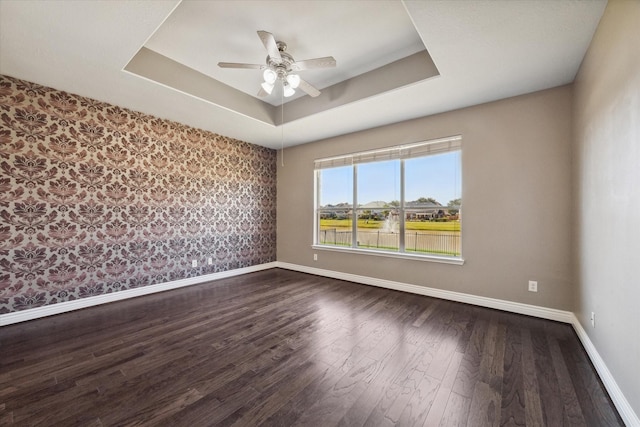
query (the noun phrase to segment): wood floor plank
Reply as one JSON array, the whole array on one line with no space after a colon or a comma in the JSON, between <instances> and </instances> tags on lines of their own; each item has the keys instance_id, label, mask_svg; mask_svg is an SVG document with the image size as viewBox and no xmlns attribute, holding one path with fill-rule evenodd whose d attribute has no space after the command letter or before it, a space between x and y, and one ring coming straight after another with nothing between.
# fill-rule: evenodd
<instances>
[{"instance_id":1,"label":"wood floor plank","mask_svg":"<svg viewBox=\"0 0 640 427\"><path fill-rule=\"evenodd\" d=\"M148 406L137 411L133 416L128 419L121 419L118 423L125 426L134 426L157 425L164 421L165 419L189 406L198 400L202 399L203 395L195 389L187 389L175 395L170 396L155 402Z\"/></svg>"},{"instance_id":2,"label":"wood floor plank","mask_svg":"<svg viewBox=\"0 0 640 427\"><path fill-rule=\"evenodd\" d=\"M525 402L522 366L522 345L520 328L510 325L507 329L505 353L504 356L504 365L503 380L501 400L501 425L518 426L522 426L526 425L525 409Z\"/></svg>"},{"instance_id":3,"label":"wood floor plank","mask_svg":"<svg viewBox=\"0 0 640 427\"><path fill-rule=\"evenodd\" d=\"M305 413L307 409L314 404L332 388L333 386L344 374L333 369L327 368L297 394L289 400L277 411L266 420L265 425L284 426L291 426Z\"/></svg>"},{"instance_id":4,"label":"wood floor plank","mask_svg":"<svg viewBox=\"0 0 640 427\"><path fill-rule=\"evenodd\" d=\"M440 386L441 382L425 374L420 381L410 399L404 408L397 421L396 425L407 426L422 426L431 408L437 392Z\"/></svg>"},{"instance_id":5,"label":"wood floor plank","mask_svg":"<svg viewBox=\"0 0 640 427\"><path fill-rule=\"evenodd\" d=\"M621 421L616 411L612 409L608 395L604 391L600 380L594 373L594 369L583 348L575 340L565 340L560 343L560 348L564 357L567 368L577 394L585 421L590 425L615 425Z\"/></svg>"},{"instance_id":6,"label":"wood floor plank","mask_svg":"<svg viewBox=\"0 0 640 427\"><path fill-rule=\"evenodd\" d=\"M372 379L366 389L352 405L337 425L346 426L363 425L375 410L379 410L381 415L385 413L392 395L393 397L400 388L396 380L400 374L411 361L419 348L415 345L409 344L403 345L389 341L376 348L375 352L367 355L378 362L371 374Z\"/></svg>"},{"instance_id":7,"label":"wood floor plank","mask_svg":"<svg viewBox=\"0 0 640 427\"><path fill-rule=\"evenodd\" d=\"M397 425L402 414L409 404L413 396L417 391L423 380L426 376L424 372L414 368L410 373L408 377L398 384L400 386L399 391L394 401L384 415L390 425Z\"/></svg>"},{"instance_id":8,"label":"wood floor plank","mask_svg":"<svg viewBox=\"0 0 640 427\"><path fill-rule=\"evenodd\" d=\"M438 300L434 300L424 309L423 310L418 317L412 324L412 326L417 327L419 327L423 325L425 321L427 321L429 318L434 312L438 305Z\"/></svg>"},{"instance_id":9,"label":"wood floor plank","mask_svg":"<svg viewBox=\"0 0 640 427\"><path fill-rule=\"evenodd\" d=\"M578 398L565 361L556 338L548 337L549 347L555 373L557 377L563 405L563 414L562 412L563 425L568 426L581 426L586 424Z\"/></svg>"},{"instance_id":10,"label":"wood floor plank","mask_svg":"<svg viewBox=\"0 0 640 427\"><path fill-rule=\"evenodd\" d=\"M201 399L168 417L164 420L163 425L175 427L180 427L213 426L222 425L224 420L227 420L247 403L252 401L258 397L259 393L250 387L241 387L228 392L224 402L219 400L216 396L206 395Z\"/></svg>"},{"instance_id":11,"label":"wood floor plank","mask_svg":"<svg viewBox=\"0 0 640 427\"><path fill-rule=\"evenodd\" d=\"M441 421L444 416L446 407L453 388L454 383L464 354L459 352L455 352L448 365L435 397L427 416L423 425L427 427L440 425Z\"/></svg>"},{"instance_id":12,"label":"wood floor plank","mask_svg":"<svg viewBox=\"0 0 640 427\"><path fill-rule=\"evenodd\" d=\"M376 361L368 358L361 358L359 362L340 378L331 389L327 391L299 417L293 425L317 425L321 422L324 425L336 425L367 387L370 377L375 369Z\"/></svg>"},{"instance_id":13,"label":"wood floor plank","mask_svg":"<svg viewBox=\"0 0 640 427\"><path fill-rule=\"evenodd\" d=\"M457 342L453 337L457 337L457 331L451 327L450 322L453 314L449 311L442 317L438 316L438 320L424 327L425 332L421 344L410 347L411 350L401 353L404 357L400 363L392 365L398 370L396 375L390 376L378 387L377 403L371 410L364 425L380 425L391 421L387 414L404 391L403 384L409 379L419 374L420 378L428 374L434 358L437 354L439 360L447 360L448 355L455 350ZM441 366L436 366L435 375L439 374Z\"/></svg>"},{"instance_id":14,"label":"wood floor plank","mask_svg":"<svg viewBox=\"0 0 640 427\"><path fill-rule=\"evenodd\" d=\"M467 421L467 425L488 426L498 426L500 421L501 412L500 401L500 396L499 392L486 383L481 381L475 383L475 388L471 398L469 414Z\"/></svg>"},{"instance_id":15,"label":"wood floor plank","mask_svg":"<svg viewBox=\"0 0 640 427\"><path fill-rule=\"evenodd\" d=\"M308 361L302 365L297 367L289 372L289 377L283 379L277 383L273 383L270 389L265 390L262 394L268 396L265 398L259 395L251 402L245 406L246 409L241 416L235 419L233 425L239 426L254 425L259 425L265 422L265 420L272 416L289 400L310 384L315 379L323 376L324 372L330 368L326 365L317 363L312 361Z\"/></svg>"},{"instance_id":16,"label":"wood floor plank","mask_svg":"<svg viewBox=\"0 0 640 427\"><path fill-rule=\"evenodd\" d=\"M449 398L439 425L448 427L455 426L466 426L467 424L470 402L471 399L453 392L449 394Z\"/></svg>"},{"instance_id":17,"label":"wood floor plank","mask_svg":"<svg viewBox=\"0 0 640 427\"><path fill-rule=\"evenodd\" d=\"M2 403L1 405L0 403L0 425L12 425L14 424L13 411L7 411L6 408L6 404Z\"/></svg>"},{"instance_id":18,"label":"wood floor plank","mask_svg":"<svg viewBox=\"0 0 640 427\"><path fill-rule=\"evenodd\" d=\"M426 372L426 374L437 379L442 380L444 377L453 356L456 352L457 344L458 331L452 328L448 328L439 344L438 348Z\"/></svg>"},{"instance_id":19,"label":"wood floor plank","mask_svg":"<svg viewBox=\"0 0 640 427\"><path fill-rule=\"evenodd\" d=\"M558 383L558 378L553 367L553 363L548 345L546 332L542 329L536 329L531 331L532 346L534 354L536 374L538 381L540 402L544 419L544 424L548 426L563 425L562 413L563 415L562 398Z\"/></svg>"},{"instance_id":20,"label":"wood floor plank","mask_svg":"<svg viewBox=\"0 0 640 427\"><path fill-rule=\"evenodd\" d=\"M160 425L173 426L330 426L545 425L549 426L624 425L570 325L280 269L272 269L0 328L0 425L58 425L109 426Z\"/></svg>"},{"instance_id":21,"label":"wood floor plank","mask_svg":"<svg viewBox=\"0 0 640 427\"><path fill-rule=\"evenodd\" d=\"M522 364L524 392L526 425L545 425L540 398L540 392L534 358L533 345L529 329L522 329L521 333L522 345Z\"/></svg>"},{"instance_id":22,"label":"wood floor plank","mask_svg":"<svg viewBox=\"0 0 640 427\"><path fill-rule=\"evenodd\" d=\"M476 383L480 376L480 369L483 359L483 355L485 351L485 340L491 340L491 337L487 338L488 328L488 323L484 320L478 320L475 324L460 367L454 386L453 391L461 396L470 397L473 395Z\"/></svg>"}]
</instances>

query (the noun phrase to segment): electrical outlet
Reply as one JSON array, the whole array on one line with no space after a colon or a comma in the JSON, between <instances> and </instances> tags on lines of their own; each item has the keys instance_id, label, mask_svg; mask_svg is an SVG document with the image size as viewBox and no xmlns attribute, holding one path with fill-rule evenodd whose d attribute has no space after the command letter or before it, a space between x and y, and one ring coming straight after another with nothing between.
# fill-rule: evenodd
<instances>
[{"instance_id":1,"label":"electrical outlet","mask_svg":"<svg viewBox=\"0 0 640 427\"><path fill-rule=\"evenodd\" d=\"M595 327L595 312L591 312L591 316L590 319L592 327L596 328Z\"/></svg>"},{"instance_id":2,"label":"electrical outlet","mask_svg":"<svg viewBox=\"0 0 640 427\"><path fill-rule=\"evenodd\" d=\"M210 256L207 260L207 264L210 265L214 264L213 263L213 261L211 257Z\"/></svg>"},{"instance_id":3,"label":"electrical outlet","mask_svg":"<svg viewBox=\"0 0 640 427\"><path fill-rule=\"evenodd\" d=\"M537 292L537 281L530 280L528 283L528 290L531 292Z\"/></svg>"},{"instance_id":4,"label":"electrical outlet","mask_svg":"<svg viewBox=\"0 0 640 427\"><path fill-rule=\"evenodd\" d=\"M318 257L316 253L314 253L313 256L313 260L316 261L318 260Z\"/></svg>"},{"instance_id":5,"label":"electrical outlet","mask_svg":"<svg viewBox=\"0 0 640 427\"><path fill-rule=\"evenodd\" d=\"M192 260L192 267L197 267L198 265L198 264L197 260Z\"/></svg>"}]
</instances>

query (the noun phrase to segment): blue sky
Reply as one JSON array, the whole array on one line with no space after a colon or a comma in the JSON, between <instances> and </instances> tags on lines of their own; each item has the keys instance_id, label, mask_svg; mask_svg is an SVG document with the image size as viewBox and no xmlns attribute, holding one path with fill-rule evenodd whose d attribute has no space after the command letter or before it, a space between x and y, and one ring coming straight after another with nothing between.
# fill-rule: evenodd
<instances>
[{"instance_id":1,"label":"blue sky","mask_svg":"<svg viewBox=\"0 0 640 427\"><path fill-rule=\"evenodd\" d=\"M460 151L405 160L405 197L406 201L412 201L422 197L432 197L445 206L450 200L461 197ZM379 200L387 202L400 199L400 161L388 161L386 162L366 163L358 165L358 201L360 205ZM322 170L321 205L336 204L343 202L351 202L353 183L351 166Z\"/></svg>"}]
</instances>

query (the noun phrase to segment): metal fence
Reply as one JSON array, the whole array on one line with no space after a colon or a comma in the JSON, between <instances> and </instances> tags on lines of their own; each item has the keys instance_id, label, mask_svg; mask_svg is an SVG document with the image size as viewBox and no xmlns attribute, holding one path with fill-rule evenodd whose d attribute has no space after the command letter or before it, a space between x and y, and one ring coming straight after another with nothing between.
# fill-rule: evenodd
<instances>
[{"instance_id":1,"label":"metal fence","mask_svg":"<svg viewBox=\"0 0 640 427\"><path fill-rule=\"evenodd\" d=\"M461 254L460 245L460 232L455 232L406 231L405 234L405 252L412 252L430 254L437 254L458 256ZM358 247L398 251L400 245L398 233L387 232L378 230L358 230ZM341 230L335 228L329 229L319 230L319 243L321 244L351 247L352 241L352 232L347 230Z\"/></svg>"}]
</instances>

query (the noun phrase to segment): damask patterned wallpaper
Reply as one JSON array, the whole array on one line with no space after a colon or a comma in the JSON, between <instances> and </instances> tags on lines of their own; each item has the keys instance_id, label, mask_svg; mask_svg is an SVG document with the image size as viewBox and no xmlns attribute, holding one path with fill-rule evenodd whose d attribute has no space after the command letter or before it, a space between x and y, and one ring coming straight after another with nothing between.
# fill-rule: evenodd
<instances>
[{"instance_id":1,"label":"damask patterned wallpaper","mask_svg":"<svg viewBox=\"0 0 640 427\"><path fill-rule=\"evenodd\" d=\"M275 151L93 100L0 75L0 314L112 292L275 261L276 251L276 156ZM191 268L192 260L198 260L198 268Z\"/></svg>"}]
</instances>

